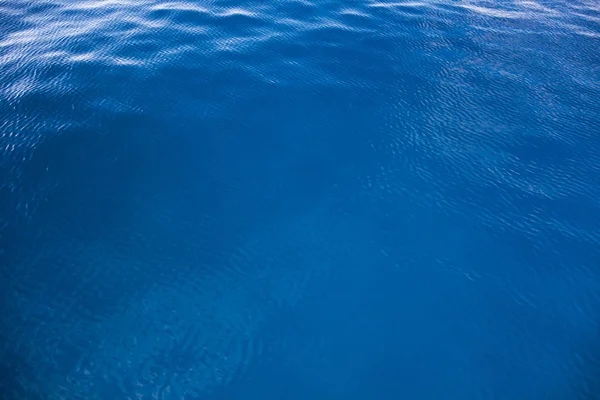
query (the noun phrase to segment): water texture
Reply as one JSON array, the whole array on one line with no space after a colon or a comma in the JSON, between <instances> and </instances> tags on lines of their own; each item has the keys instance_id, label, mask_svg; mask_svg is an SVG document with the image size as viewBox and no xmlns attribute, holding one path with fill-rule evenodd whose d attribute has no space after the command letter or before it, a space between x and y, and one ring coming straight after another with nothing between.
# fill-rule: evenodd
<instances>
[{"instance_id":1,"label":"water texture","mask_svg":"<svg viewBox=\"0 0 600 400\"><path fill-rule=\"evenodd\" d=\"M415 1L411 2L282 0L277 2L114 0L0 1L0 399L292 399L526 399L531 400L600 399L600 7L597 1Z\"/></svg>"}]
</instances>

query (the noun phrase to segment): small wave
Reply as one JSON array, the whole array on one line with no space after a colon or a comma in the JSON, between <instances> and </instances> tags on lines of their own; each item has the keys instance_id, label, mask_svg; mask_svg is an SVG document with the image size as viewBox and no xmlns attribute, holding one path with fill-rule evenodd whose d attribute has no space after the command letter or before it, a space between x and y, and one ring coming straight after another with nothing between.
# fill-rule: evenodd
<instances>
[{"instance_id":1,"label":"small wave","mask_svg":"<svg viewBox=\"0 0 600 400\"><path fill-rule=\"evenodd\" d=\"M406 2L378 2L370 3L369 5L370 7L383 8L393 8L397 7L414 8L418 8L427 7L428 5L427 3L423 2L412 2L408 1Z\"/></svg>"}]
</instances>

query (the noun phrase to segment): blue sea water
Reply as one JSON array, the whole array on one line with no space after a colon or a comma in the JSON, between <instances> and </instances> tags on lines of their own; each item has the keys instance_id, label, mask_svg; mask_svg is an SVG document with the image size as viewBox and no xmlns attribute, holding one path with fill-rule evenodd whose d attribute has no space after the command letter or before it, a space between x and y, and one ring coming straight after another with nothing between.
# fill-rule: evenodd
<instances>
[{"instance_id":1,"label":"blue sea water","mask_svg":"<svg viewBox=\"0 0 600 400\"><path fill-rule=\"evenodd\" d=\"M255 0L2 0L0 8L0 399L279 399L482 399L533 400L600 399L600 6L596 0L493 1Z\"/></svg>"}]
</instances>

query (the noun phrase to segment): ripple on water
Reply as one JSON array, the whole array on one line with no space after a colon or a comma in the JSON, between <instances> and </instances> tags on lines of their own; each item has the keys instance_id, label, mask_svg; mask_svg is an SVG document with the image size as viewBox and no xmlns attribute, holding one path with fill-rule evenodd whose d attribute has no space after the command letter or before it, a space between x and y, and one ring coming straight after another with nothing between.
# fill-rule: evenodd
<instances>
[{"instance_id":1,"label":"ripple on water","mask_svg":"<svg viewBox=\"0 0 600 400\"><path fill-rule=\"evenodd\" d=\"M160 207L159 198L152 198L151 214L144 208L122 221L121 227L104 240L92 241L71 236L68 229L55 220L55 231L45 233L53 238L52 243L43 240L34 255L25 257L11 279L13 290L9 308L24 330L10 330L13 342L22 340L34 345L18 348L29 362L37 366L34 380L40 383L39 391L49 398L77 397L102 398L115 395L117 389L122 396L197 397L212 393L225 386L245 371L263 351L262 327L272 318L294 307L317 286L324 283L334 268L340 268L344 262L340 255L350 258L356 241L348 221L338 224L332 214L292 216L261 227L241 240L233 252L218 264L205 265L210 248L210 232L216 232L215 222L208 219L184 227L168 207ZM148 224L159 237L148 237L135 234L132 229L147 231ZM186 243L169 241L171 234L180 238L182 229L188 230ZM52 272L44 267L53 264Z\"/></svg>"}]
</instances>

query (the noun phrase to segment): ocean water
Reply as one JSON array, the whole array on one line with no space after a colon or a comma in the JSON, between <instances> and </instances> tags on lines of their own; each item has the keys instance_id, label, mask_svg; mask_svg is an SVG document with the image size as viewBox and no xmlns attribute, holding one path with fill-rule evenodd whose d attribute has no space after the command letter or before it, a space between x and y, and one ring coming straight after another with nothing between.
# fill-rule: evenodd
<instances>
[{"instance_id":1,"label":"ocean water","mask_svg":"<svg viewBox=\"0 0 600 400\"><path fill-rule=\"evenodd\" d=\"M255 0L2 0L0 8L0 398L9 400L68 399L247 399L276 400L477 399L535 400L600 399L600 6L596 0L499 1Z\"/></svg>"}]
</instances>

